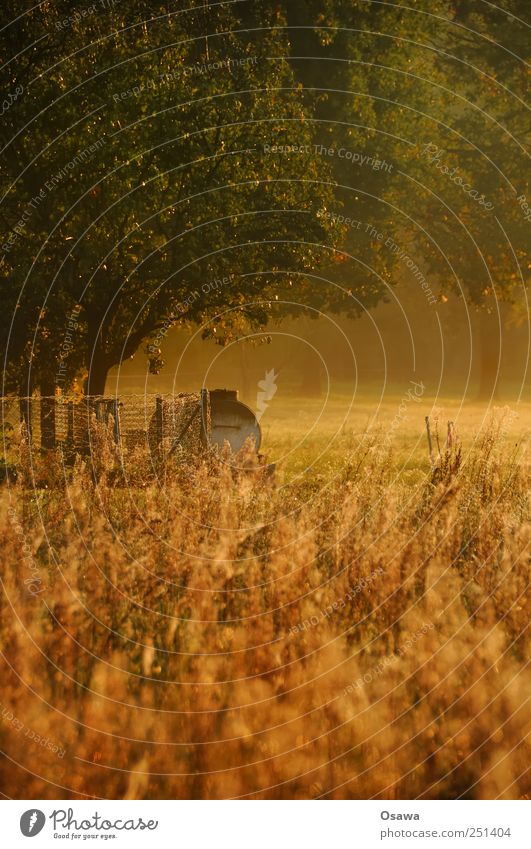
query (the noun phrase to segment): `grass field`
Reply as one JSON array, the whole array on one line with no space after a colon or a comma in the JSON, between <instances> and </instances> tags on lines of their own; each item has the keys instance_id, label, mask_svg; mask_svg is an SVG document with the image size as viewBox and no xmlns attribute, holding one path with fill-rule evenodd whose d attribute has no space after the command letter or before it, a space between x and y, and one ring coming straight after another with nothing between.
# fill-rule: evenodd
<instances>
[{"instance_id":1,"label":"grass field","mask_svg":"<svg viewBox=\"0 0 531 849\"><path fill-rule=\"evenodd\" d=\"M279 463L279 470L290 479L293 475L310 468L314 471L333 474L334 469L341 466L349 452L356 449L361 440L372 437L377 447L392 450L393 462L401 472L427 472L430 466L425 419L429 415L436 452L436 428L439 435L439 445L442 451L446 443L448 421L452 421L465 451L469 449L492 416L501 423L499 439L507 449L525 443L531 424L531 403L497 403L489 407L483 403L464 402L454 398L432 398L422 391L422 385L409 383L400 388L394 387L383 395L376 391L351 396L341 391L318 398L301 398L287 392L281 398L272 400L261 421L263 433L263 449L271 461Z\"/></svg>"},{"instance_id":2,"label":"grass field","mask_svg":"<svg viewBox=\"0 0 531 849\"><path fill-rule=\"evenodd\" d=\"M24 469L16 484L3 487L1 517L3 539L0 626L4 688L0 697L1 781L18 798L496 798L519 798L529 793L524 642L529 543L528 474L524 435L529 425L529 406L510 407L485 417L484 409L445 402L438 414L441 453L429 458L423 416L438 417L429 398L406 400L398 393L376 411L372 397L359 400L347 417L345 396L331 397L320 420L321 399L272 402L263 418L265 454L278 467L274 478L248 454L235 469L227 457L213 456L167 467L157 479L148 474L150 459L139 455L125 460L126 481L110 451L93 459L101 473L95 483L89 464L79 461L65 480L59 456L36 460L48 474L48 488L24 488ZM455 421L458 439L445 449L446 422Z\"/></svg>"}]
</instances>

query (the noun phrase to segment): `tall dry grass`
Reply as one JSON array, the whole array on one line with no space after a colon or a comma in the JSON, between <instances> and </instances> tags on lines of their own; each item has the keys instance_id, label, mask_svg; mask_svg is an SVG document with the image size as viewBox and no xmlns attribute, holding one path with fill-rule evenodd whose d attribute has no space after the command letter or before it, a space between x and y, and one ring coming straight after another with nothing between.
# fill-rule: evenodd
<instances>
[{"instance_id":1,"label":"tall dry grass","mask_svg":"<svg viewBox=\"0 0 531 849\"><path fill-rule=\"evenodd\" d=\"M417 487L401 483L391 455L366 438L325 482L306 477L284 488L249 458L239 472L218 457L161 469L139 450L117 471L118 458L95 446L96 480L90 463L78 460L73 471L64 469L60 455L27 463L15 486L4 487L1 517L3 543L0 639L2 658L0 789L16 798L220 798L246 796L262 798L517 798L526 793L524 643L529 535L525 461L502 452L495 423L491 423L466 457L448 452Z\"/></svg>"}]
</instances>

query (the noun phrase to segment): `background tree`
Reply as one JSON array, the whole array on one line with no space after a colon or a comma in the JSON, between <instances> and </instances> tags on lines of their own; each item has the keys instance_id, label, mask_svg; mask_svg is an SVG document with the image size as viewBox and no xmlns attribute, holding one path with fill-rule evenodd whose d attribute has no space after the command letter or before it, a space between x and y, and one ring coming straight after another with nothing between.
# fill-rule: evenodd
<instances>
[{"instance_id":1,"label":"background tree","mask_svg":"<svg viewBox=\"0 0 531 849\"><path fill-rule=\"evenodd\" d=\"M508 0L502 10L490 3L455 2L452 20L441 34L444 51L437 52L436 67L445 81L447 101L437 135L422 122L419 126L418 143L411 156L411 172L419 183L418 200L424 222L430 222L439 249L431 242L425 244L426 260L444 288L456 290L466 302L477 330L476 342L479 347L479 393L484 399L496 394L505 318L510 312L510 305L520 302L526 282L524 258L529 222L517 197L529 194L525 162L528 125L525 103L527 69L524 62L528 40L528 5L517 0ZM441 257L449 260L447 270L443 271Z\"/></svg>"},{"instance_id":2,"label":"background tree","mask_svg":"<svg viewBox=\"0 0 531 849\"><path fill-rule=\"evenodd\" d=\"M478 328L480 393L485 398L495 390L501 342L499 322L522 293L522 269L528 222L517 197L530 196L522 167L528 123L525 102L528 3L510 0L502 7L468 0L399 4L308 0L287 6L293 68L315 100L315 114L322 119L319 136L337 149L340 145L392 163L392 172L352 166L348 159L334 157L333 168L338 184L345 215L372 224L375 232L387 234L406 249L418 265L427 268L444 310L445 289L461 294ZM355 280L354 292L370 292L369 303L387 299L377 275L388 284L396 278L397 256L364 230L349 229L345 244L360 263L354 272L350 265L337 268L339 278ZM472 190L473 197L449 177L453 174ZM441 154L442 162L426 154L426 150ZM477 202L482 196L491 209Z\"/></svg>"}]
</instances>

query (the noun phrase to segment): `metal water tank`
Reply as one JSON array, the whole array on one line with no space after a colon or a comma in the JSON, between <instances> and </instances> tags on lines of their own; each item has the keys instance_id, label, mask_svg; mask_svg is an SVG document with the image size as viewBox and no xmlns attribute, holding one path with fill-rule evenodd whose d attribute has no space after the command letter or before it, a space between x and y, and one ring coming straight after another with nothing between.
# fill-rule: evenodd
<instances>
[{"instance_id":1,"label":"metal water tank","mask_svg":"<svg viewBox=\"0 0 531 849\"><path fill-rule=\"evenodd\" d=\"M261 442L261 430L260 425L254 413L249 407L238 400L238 390L217 389L210 391L210 403L211 423L210 442L222 446L226 440L234 452L238 451L249 437L253 437L255 450L259 450Z\"/></svg>"}]
</instances>

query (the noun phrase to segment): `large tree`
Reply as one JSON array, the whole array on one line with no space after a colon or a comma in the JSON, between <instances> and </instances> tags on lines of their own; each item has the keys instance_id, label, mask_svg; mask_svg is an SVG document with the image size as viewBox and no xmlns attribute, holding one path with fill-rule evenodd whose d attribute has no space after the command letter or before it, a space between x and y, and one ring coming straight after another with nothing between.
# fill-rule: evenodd
<instances>
[{"instance_id":1,"label":"large tree","mask_svg":"<svg viewBox=\"0 0 531 849\"><path fill-rule=\"evenodd\" d=\"M3 89L25 91L8 112L2 131L5 167L2 172L3 257L1 278L8 306L2 320L7 346L8 388L20 389L21 363L32 366L28 388L52 389L71 310L79 309L74 351L67 361L69 378L83 366L88 393L103 393L108 369L135 353L142 342L175 320L209 321L204 331L224 338L244 323L265 324L270 299L304 300L304 278L289 278L286 271L312 269L329 255L330 235L339 228L316 213L331 200L330 170L325 159L317 162L305 152L313 140L308 114L285 58L284 35L275 11L269 17L267 34L243 32L232 6L217 5L204 10L172 11L172 4L131 1L83 15L71 2L62 5L61 15L50 3L16 19L15 3L7 4L12 20L1 33L13 56L3 79ZM285 143L296 123L302 152L288 161L269 149ZM215 283L230 276L230 286Z\"/></svg>"},{"instance_id":2,"label":"large tree","mask_svg":"<svg viewBox=\"0 0 531 849\"><path fill-rule=\"evenodd\" d=\"M359 0L301 0L297 4L263 0L176 10L172 4L128 0L85 15L73 3L45 4L22 16L14 0L7 0L1 43L11 60L1 72L4 91L24 90L5 113L1 139L5 144L1 211L5 240L20 232L3 257L1 272L8 308L2 318L5 335L13 329L8 347L9 387L20 383L21 366L30 358L33 383L43 386L60 363L66 315L78 303L80 328L66 366L69 377L84 369L89 392L103 392L107 371L148 339L156 368L157 342L173 322L197 322L222 342L247 326L267 323L273 299L288 313L302 305L356 314L386 298L396 275L397 251L389 250L380 234L407 250L414 263L428 267L432 291L454 288L486 318L496 317L499 301L516 298L526 218L522 172L525 2L507 0L503 10L484 2L428 0L412 5L369 3ZM482 389L488 391L498 361L492 345L484 345ZM338 226L341 214L364 225ZM319 281L319 267L330 283Z\"/></svg>"}]
</instances>

